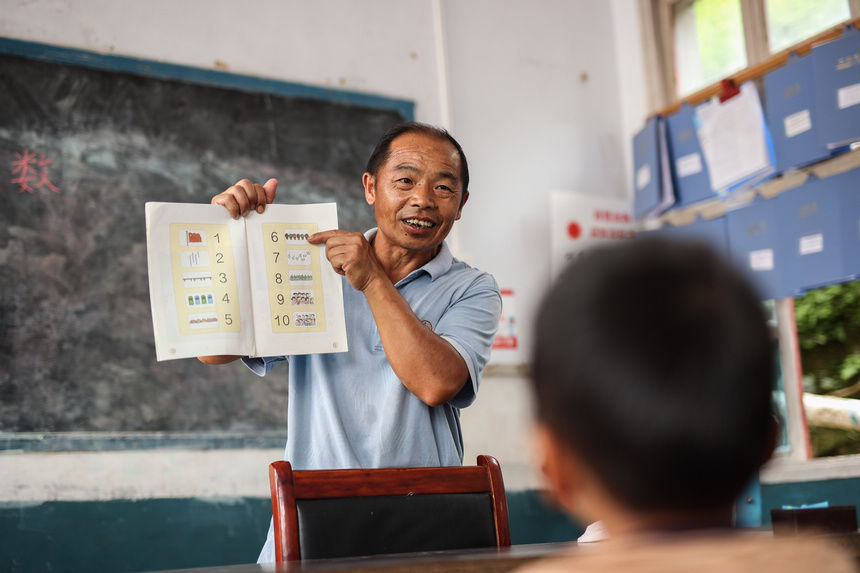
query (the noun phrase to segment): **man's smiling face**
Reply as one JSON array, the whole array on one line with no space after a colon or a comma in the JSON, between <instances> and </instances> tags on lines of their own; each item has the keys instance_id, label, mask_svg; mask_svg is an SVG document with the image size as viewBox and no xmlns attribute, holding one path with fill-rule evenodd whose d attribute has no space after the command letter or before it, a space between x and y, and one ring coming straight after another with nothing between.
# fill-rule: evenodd
<instances>
[{"instance_id":1,"label":"man's smiling face","mask_svg":"<svg viewBox=\"0 0 860 573\"><path fill-rule=\"evenodd\" d=\"M406 133L393 140L386 160L375 176L365 172L364 183L367 202L374 206L375 218L384 242L410 251L434 254L460 215L469 193L461 187L461 159L455 147L446 139L419 133Z\"/></svg>"}]
</instances>

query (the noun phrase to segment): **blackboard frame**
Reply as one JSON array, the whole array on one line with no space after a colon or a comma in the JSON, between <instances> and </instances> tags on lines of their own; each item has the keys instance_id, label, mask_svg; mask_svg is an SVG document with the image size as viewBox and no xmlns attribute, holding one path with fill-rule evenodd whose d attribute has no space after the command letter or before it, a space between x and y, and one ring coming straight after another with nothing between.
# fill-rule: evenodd
<instances>
[{"instance_id":1,"label":"blackboard frame","mask_svg":"<svg viewBox=\"0 0 860 573\"><path fill-rule=\"evenodd\" d=\"M415 103L407 100L365 93L284 81L217 70L212 70L111 54L103 54L77 49L0 37L0 54L19 56L43 61L81 66L102 70L134 73L161 79L173 79L198 84L237 89L250 92L317 99L332 102L349 104L396 112L410 122L415 116Z\"/></svg>"},{"instance_id":2,"label":"blackboard frame","mask_svg":"<svg viewBox=\"0 0 860 573\"><path fill-rule=\"evenodd\" d=\"M118 55L98 53L77 49L0 37L0 54L59 64L65 64L109 72L120 72L167 80L178 80L186 83L232 89L255 94L268 94L316 100L395 112L406 120L414 120L415 104L411 101L371 94L283 81L223 71L198 68ZM191 448L282 447L286 436L286 427L278 431L237 432L225 431L182 432L138 431L72 431L44 432L0 431L0 450L41 451L71 451L170 448Z\"/></svg>"}]
</instances>

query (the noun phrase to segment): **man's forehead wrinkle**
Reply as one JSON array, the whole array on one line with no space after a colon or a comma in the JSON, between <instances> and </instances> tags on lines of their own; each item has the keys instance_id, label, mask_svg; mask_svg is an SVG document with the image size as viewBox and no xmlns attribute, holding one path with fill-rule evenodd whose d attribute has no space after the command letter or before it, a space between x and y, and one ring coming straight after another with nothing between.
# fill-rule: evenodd
<instances>
[{"instance_id":1,"label":"man's forehead wrinkle","mask_svg":"<svg viewBox=\"0 0 860 573\"><path fill-rule=\"evenodd\" d=\"M412 154L406 150L393 150L388 160L392 170L421 171L423 166L425 170L430 169L436 166L427 164L443 163L433 170L440 174L453 178L457 178L456 174L460 169L459 155L455 152L448 158L440 162L428 157L419 151L413 152L416 154L411 157L407 156Z\"/></svg>"}]
</instances>

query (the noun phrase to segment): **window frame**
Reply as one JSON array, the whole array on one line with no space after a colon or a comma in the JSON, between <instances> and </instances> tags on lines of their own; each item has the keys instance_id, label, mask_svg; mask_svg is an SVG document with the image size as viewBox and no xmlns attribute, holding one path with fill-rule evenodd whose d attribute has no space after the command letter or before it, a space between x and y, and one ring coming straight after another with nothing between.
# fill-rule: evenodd
<instances>
[{"instance_id":1,"label":"window frame","mask_svg":"<svg viewBox=\"0 0 860 573\"><path fill-rule=\"evenodd\" d=\"M679 100L694 98L709 87L690 94L677 95L675 77L675 55L673 27L673 9L675 5L695 0L646 0L645 25L649 24L656 43L656 54L650 63L652 79L657 77L655 90L661 95L659 107L668 106ZM771 53L769 47L765 0L740 0L742 20L748 69L761 64L774 55L793 50L795 45L778 52ZM851 20L860 19L860 0L848 0Z\"/></svg>"}]
</instances>

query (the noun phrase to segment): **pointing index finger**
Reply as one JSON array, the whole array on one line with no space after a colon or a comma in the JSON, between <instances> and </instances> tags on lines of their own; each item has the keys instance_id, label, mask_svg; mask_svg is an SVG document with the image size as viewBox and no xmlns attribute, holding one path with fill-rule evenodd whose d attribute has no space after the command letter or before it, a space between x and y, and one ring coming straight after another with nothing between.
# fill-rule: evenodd
<instances>
[{"instance_id":1,"label":"pointing index finger","mask_svg":"<svg viewBox=\"0 0 860 573\"><path fill-rule=\"evenodd\" d=\"M337 234L342 231L335 229L333 230L328 230L315 233L311 235L307 238L308 242L313 244L324 243Z\"/></svg>"}]
</instances>

